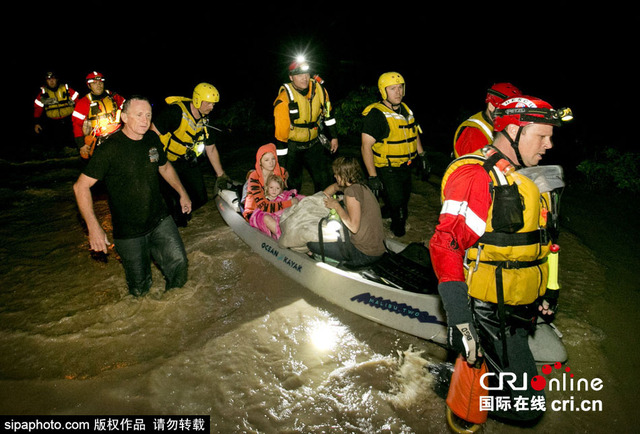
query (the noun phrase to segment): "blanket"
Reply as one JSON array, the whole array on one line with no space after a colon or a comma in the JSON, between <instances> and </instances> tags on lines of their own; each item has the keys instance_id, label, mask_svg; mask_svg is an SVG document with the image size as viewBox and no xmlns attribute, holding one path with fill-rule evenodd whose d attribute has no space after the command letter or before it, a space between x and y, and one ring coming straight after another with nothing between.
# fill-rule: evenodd
<instances>
[{"instance_id":1,"label":"blanket","mask_svg":"<svg viewBox=\"0 0 640 434\"><path fill-rule=\"evenodd\" d=\"M287 248L306 248L307 242L319 242L318 229L318 222L329 214L329 209L324 206L324 192L318 192L311 196L307 196L296 205L292 207L285 209L280 219L280 223L281 235L278 241L280 247ZM323 232L323 237L326 241L330 241L331 235Z\"/></svg>"}]
</instances>

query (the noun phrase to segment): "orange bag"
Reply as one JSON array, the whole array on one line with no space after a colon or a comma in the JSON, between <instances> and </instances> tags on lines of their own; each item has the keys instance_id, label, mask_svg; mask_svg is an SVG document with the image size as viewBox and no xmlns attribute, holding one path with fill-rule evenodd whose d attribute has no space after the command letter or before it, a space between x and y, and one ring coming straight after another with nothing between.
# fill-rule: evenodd
<instances>
[{"instance_id":1,"label":"orange bag","mask_svg":"<svg viewBox=\"0 0 640 434\"><path fill-rule=\"evenodd\" d=\"M480 400L482 396L488 396L488 391L481 386L480 381L481 376L489 371L486 362L483 357L481 367L477 368L468 364L461 354L459 355L455 364L447 397L446 403L450 409L456 416L465 421L477 424L482 424L487 421L488 411L480 409Z\"/></svg>"}]
</instances>

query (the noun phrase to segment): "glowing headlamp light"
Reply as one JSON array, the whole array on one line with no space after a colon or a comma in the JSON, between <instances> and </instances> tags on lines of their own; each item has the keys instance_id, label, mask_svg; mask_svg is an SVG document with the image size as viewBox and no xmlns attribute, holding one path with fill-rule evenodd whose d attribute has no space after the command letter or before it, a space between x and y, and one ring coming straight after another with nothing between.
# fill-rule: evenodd
<instances>
[{"instance_id":1,"label":"glowing headlamp light","mask_svg":"<svg viewBox=\"0 0 640 434\"><path fill-rule=\"evenodd\" d=\"M304 56L298 55L293 63L289 66L289 73L292 75L297 75L302 74L309 73L310 67Z\"/></svg>"}]
</instances>

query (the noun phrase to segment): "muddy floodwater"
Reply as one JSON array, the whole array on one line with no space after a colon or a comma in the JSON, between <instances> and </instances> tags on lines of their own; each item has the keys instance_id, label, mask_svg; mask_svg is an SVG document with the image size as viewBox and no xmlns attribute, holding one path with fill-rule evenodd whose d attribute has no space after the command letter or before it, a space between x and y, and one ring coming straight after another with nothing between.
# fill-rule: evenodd
<instances>
[{"instance_id":1,"label":"muddy floodwater","mask_svg":"<svg viewBox=\"0 0 640 434\"><path fill-rule=\"evenodd\" d=\"M112 253L105 262L90 258L84 226L77 210L71 187L77 166L63 163L50 165L38 180L0 186L0 413L7 415L43 414L50 415L169 415L192 414L210 415L212 433L330 432L343 433L446 433L444 400L436 394L428 366L446 361L446 352L439 346L381 326L336 307L279 273L253 252L225 224L212 201L195 213L188 227L180 229L190 261L189 280L185 287L165 293L161 274L155 269L152 293L139 299L128 294L121 265ZM591 209L590 196L569 193L560 257L561 310L555 323L563 334L573 379L601 380L602 388L547 391L547 413L534 429L518 429L489 420L483 430L488 433L537 432L591 433L632 432L638 425L637 390L639 310L638 255L629 247L638 237L624 233L625 225L594 219L577 208ZM435 176L428 183L417 180L410 206L409 230L403 241L422 241L431 236L440 206ZM108 229L109 213L104 195L96 195L96 209ZM12 165L12 170L33 170L33 166ZM549 377L563 379L560 369Z\"/></svg>"}]
</instances>

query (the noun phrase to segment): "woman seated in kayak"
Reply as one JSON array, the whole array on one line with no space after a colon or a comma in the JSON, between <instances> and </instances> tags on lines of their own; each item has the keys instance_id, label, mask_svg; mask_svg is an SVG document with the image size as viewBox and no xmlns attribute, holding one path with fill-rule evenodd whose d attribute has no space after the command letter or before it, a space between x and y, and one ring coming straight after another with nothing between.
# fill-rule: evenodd
<instances>
[{"instance_id":1,"label":"woman seated in kayak","mask_svg":"<svg viewBox=\"0 0 640 434\"><path fill-rule=\"evenodd\" d=\"M260 147L257 152L256 157L255 170L251 171L248 176L247 187L247 194L244 205L243 217L253 226L259 229L263 232L277 239L281 234L277 216L275 214L297 203L298 199L295 196L295 190L289 199L275 200L270 200L265 194L265 189L266 181L271 174L282 179L285 186L288 175L287 171L278 164L275 144L267 144Z\"/></svg>"},{"instance_id":2,"label":"woman seated in kayak","mask_svg":"<svg viewBox=\"0 0 640 434\"><path fill-rule=\"evenodd\" d=\"M345 231L345 240L340 240L333 242L324 242L322 246L317 242L308 242L307 246L311 252L321 254L323 248L325 255L342 263L347 266L354 267L366 266L380 259L385 252L383 224L379 204L375 196L365 184L362 170L358 161L351 157L339 157L333 162L332 169L337 182L324 189L324 203L327 208L335 210L348 231ZM344 196L345 208L341 206L338 200L332 196L338 192L342 192Z\"/></svg>"}]
</instances>

